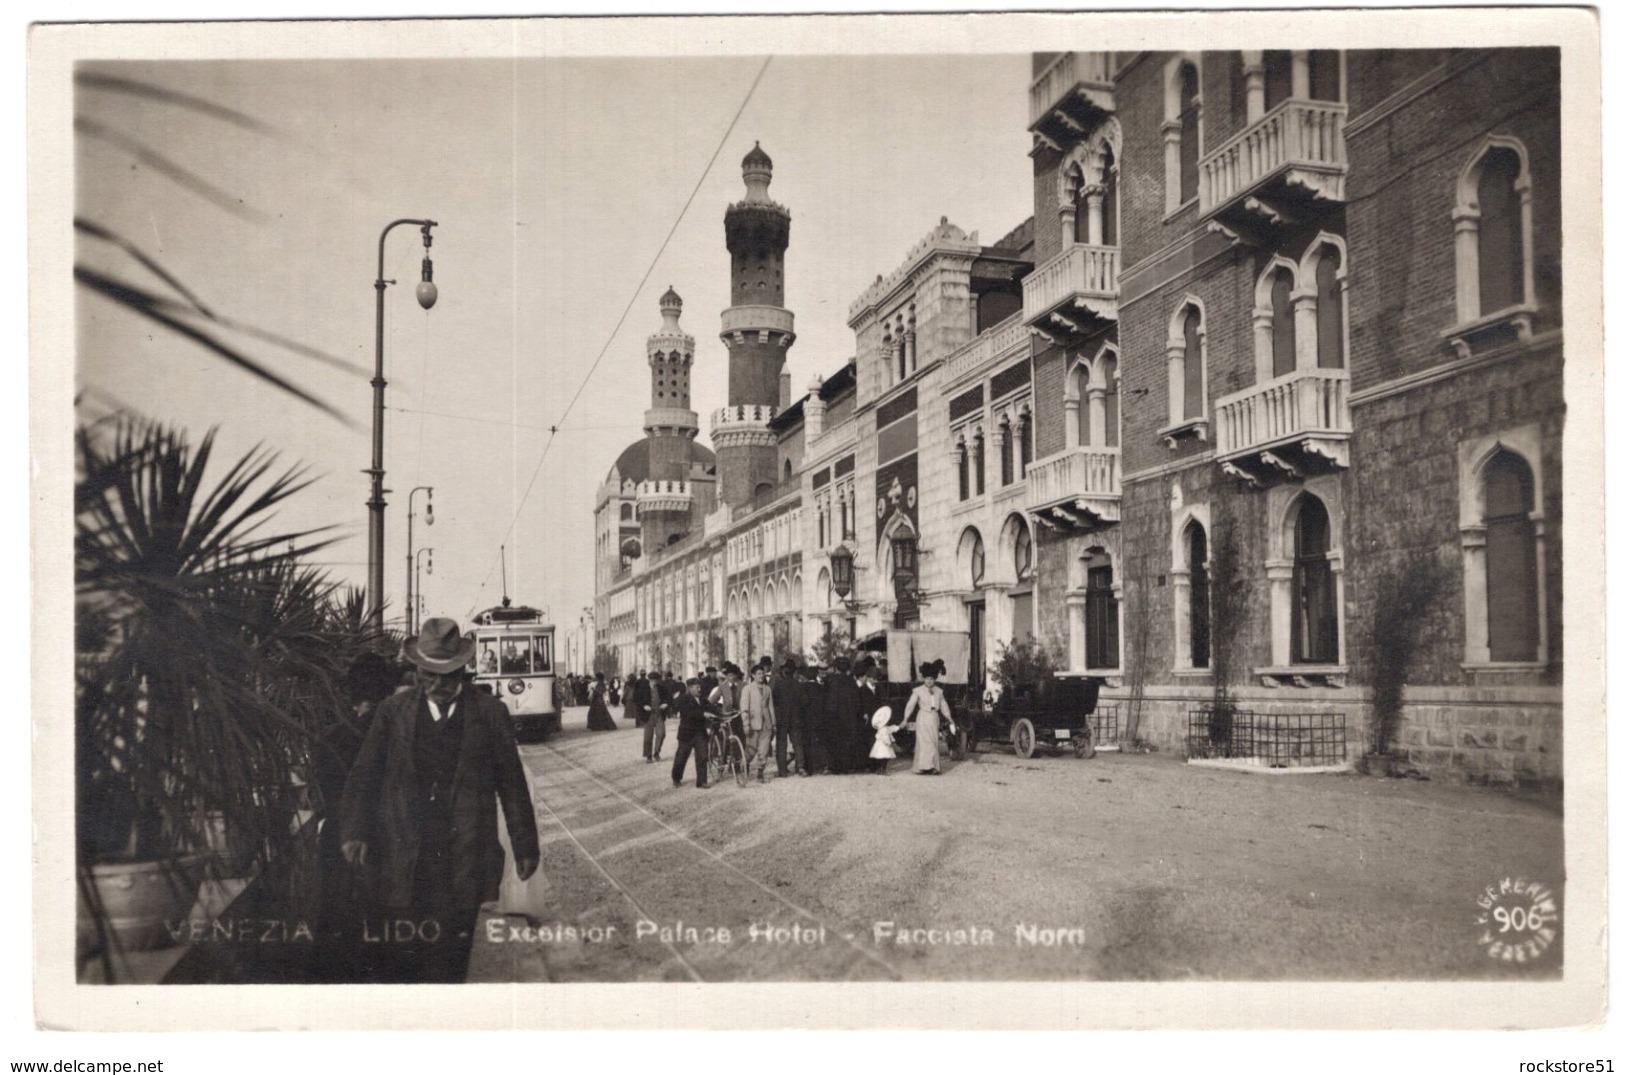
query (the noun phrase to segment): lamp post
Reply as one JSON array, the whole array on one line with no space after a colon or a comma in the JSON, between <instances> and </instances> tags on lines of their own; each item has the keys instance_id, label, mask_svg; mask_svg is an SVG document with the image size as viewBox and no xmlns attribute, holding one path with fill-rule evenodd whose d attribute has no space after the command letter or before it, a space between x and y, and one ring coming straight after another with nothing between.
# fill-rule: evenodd
<instances>
[{"instance_id":1,"label":"lamp post","mask_svg":"<svg viewBox=\"0 0 1625 1075\"><path fill-rule=\"evenodd\" d=\"M413 488L409 494L408 526L406 559L407 563L406 592L407 626L408 634L415 635L417 626L417 607L413 602L414 586L413 531L414 512L413 503L416 492L423 491L427 493L426 504L426 525L433 525L433 510L432 505L433 487L418 486Z\"/></svg>"},{"instance_id":2,"label":"lamp post","mask_svg":"<svg viewBox=\"0 0 1625 1075\"><path fill-rule=\"evenodd\" d=\"M433 280L433 265L428 253L432 243L431 228L438 225L433 220L404 218L393 221L382 230L379 240L378 273L375 281L376 297L376 330L375 373L371 383L373 390L372 447L371 467L366 471L371 477L371 495L367 503L369 512L368 579L369 619L381 629L384 591L383 568L385 517L383 449L384 437L384 391L387 384L383 374L384 348L384 291L394 281L383 278L385 241L390 231L403 223L421 227L424 250L421 279L416 290L417 301L426 311L434 306L438 293Z\"/></svg>"},{"instance_id":3,"label":"lamp post","mask_svg":"<svg viewBox=\"0 0 1625 1075\"><path fill-rule=\"evenodd\" d=\"M422 603L421 584L420 579L413 590L417 595L415 603L411 605L411 625L410 633L416 636L419 610L418 605ZM432 575L433 569L433 563L432 556L434 551L432 546L419 550L414 561L414 574L421 569L422 555L429 554L427 573Z\"/></svg>"}]
</instances>

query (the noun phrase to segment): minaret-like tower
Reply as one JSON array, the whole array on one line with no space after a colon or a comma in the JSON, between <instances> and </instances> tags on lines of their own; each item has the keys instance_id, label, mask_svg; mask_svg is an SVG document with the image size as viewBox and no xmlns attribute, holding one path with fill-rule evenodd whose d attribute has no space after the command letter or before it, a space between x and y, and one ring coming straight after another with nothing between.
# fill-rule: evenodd
<instances>
[{"instance_id":1,"label":"minaret-like tower","mask_svg":"<svg viewBox=\"0 0 1625 1075\"><path fill-rule=\"evenodd\" d=\"M644 430L648 437L649 478L639 485L637 503L644 550L663 548L671 538L688 532L693 493L689 483L690 443L698 433L698 417L690 408L690 376L695 347L694 338L682 331L679 322L683 300L670 287L659 301L663 322L659 331L648 337L647 350L650 373L650 405L644 415Z\"/></svg>"},{"instance_id":2,"label":"minaret-like tower","mask_svg":"<svg viewBox=\"0 0 1625 1075\"><path fill-rule=\"evenodd\" d=\"M789 242L790 211L768 198L773 162L758 144L741 162L746 196L728 207L725 218L726 243L731 256L732 306L722 313L722 338L729 351L728 405L712 415L712 437L722 501L734 507L750 499L759 487L776 483L776 438L768 425L778 412L779 376L794 338L794 315L784 307L784 254Z\"/></svg>"}]
</instances>

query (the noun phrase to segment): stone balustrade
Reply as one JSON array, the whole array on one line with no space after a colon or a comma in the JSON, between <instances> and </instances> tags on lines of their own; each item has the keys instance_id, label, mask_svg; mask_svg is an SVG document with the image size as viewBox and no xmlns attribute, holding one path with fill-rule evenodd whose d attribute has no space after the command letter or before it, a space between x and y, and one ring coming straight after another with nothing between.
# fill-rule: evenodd
<instances>
[{"instance_id":1,"label":"stone balustrade","mask_svg":"<svg viewBox=\"0 0 1625 1075\"><path fill-rule=\"evenodd\" d=\"M1077 499L1106 500L1121 498L1119 448L1083 446L1068 449L1061 453L1030 464L1027 471L1028 502L1036 506Z\"/></svg>"},{"instance_id":2,"label":"stone balustrade","mask_svg":"<svg viewBox=\"0 0 1625 1075\"><path fill-rule=\"evenodd\" d=\"M1045 115L1080 85L1101 91L1112 90L1116 72L1115 56L1109 52L1089 52L1067 52L1060 55L1032 81L1029 91L1029 127L1036 125Z\"/></svg>"},{"instance_id":3,"label":"stone balustrade","mask_svg":"<svg viewBox=\"0 0 1625 1075\"><path fill-rule=\"evenodd\" d=\"M1219 458L1231 457L1301 438L1347 438L1351 431L1348 372L1341 369L1303 369L1215 401L1215 445Z\"/></svg>"},{"instance_id":4,"label":"stone balustrade","mask_svg":"<svg viewBox=\"0 0 1625 1075\"><path fill-rule=\"evenodd\" d=\"M1023 282L1023 317L1028 324L1041 321L1051 312L1075 299L1095 300L1112 304L1114 310L1118 292L1120 256L1118 247L1077 244L1063 250L1033 270Z\"/></svg>"},{"instance_id":5,"label":"stone balustrade","mask_svg":"<svg viewBox=\"0 0 1625 1075\"><path fill-rule=\"evenodd\" d=\"M1279 173L1287 173L1326 198L1343 201L1343 182L1348 168L1344 130L1348 107L1344 103L1289 99L1203 157L1200 165L1199 196L1201 212L1205 217L1253 191Z\"/></svg>"}]
</instances>

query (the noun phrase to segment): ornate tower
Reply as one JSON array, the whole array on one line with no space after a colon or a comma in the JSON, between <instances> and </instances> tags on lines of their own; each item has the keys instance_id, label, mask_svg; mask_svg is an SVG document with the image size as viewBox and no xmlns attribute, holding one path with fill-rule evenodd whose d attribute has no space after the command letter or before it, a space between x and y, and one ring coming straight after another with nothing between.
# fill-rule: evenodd
<instances>
[{"instance_id":1,"label":"ornate tower","mask_svg":"<svg viewBox=\"0 0 1625 1075\"><path fill-rule=\"evenodd\" d=\"M728 406L712 414L712 437L723 501L734 506L749 500L760 486L776 483L776 437L768 426L778 411L779 376L794 338L794 315L784 307L784 254L789 241L790 211L768 198L773 162L758 144L741 162L746 196L728 207L725 218L726 243L731 256L732 306L723 312L721 337L729 351Z\"/></svg>"},{"instance_id":2,"label":"ornate tower","mask_svg":"<svg viewBox=\"0 0 1625 1075\"><path fill-rule=\"evenodd\" d=\"M694 492L689 482L690 446L698 431L698 417L690 408L690 375L695 346L693 337L682 331L679 322L683 301L670 287L659 301L663 322L659 331L648 337L647 350L650 371L650 405L644 415L644 430L648 437L649 477L638 486L637 506L645 550L657 549L688 531Z\"/></svg>"}]
</instances>

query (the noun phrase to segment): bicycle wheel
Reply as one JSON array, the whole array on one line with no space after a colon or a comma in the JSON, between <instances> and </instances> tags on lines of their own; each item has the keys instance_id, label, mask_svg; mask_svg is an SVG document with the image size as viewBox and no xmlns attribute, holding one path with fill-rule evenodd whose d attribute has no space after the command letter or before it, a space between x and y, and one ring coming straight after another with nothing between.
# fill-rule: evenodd
<instances>
[{"instance_id":1,"label":"bicycle wheel","mask_svg":"<svg viewBox=\"0 0 1625 1075\"><path fill-rule=\"evenodd\" d=\"M736 737L731 736L727 747L729 763L737 783L741 787L747 786L749 779L749 769L744 750L743 743Z\"/></svg>"},{"instance_id":2,"label":"bicycle wheel","mask_svg":"<svg viewBox=\"0 0 1625 1075\"><path fill-rule=\"evenodd\" d=\"M708 774L708 783L713 784L720 782L724 775L726 762L724 745L717 736L711 736L709 743L709 748L707 768Z\"/></svg>"}]
</instances>

